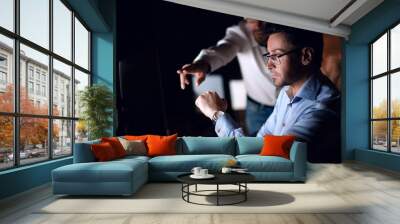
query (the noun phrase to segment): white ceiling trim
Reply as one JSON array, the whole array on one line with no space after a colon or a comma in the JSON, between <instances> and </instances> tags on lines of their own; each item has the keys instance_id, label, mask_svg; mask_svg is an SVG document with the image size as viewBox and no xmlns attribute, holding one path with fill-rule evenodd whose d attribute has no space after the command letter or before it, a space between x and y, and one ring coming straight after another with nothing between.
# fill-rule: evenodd
<instances>
[{"instance_id":1,"label":"white ceiling trim","mask_svg":"<svg viewBox=\"0 0 400 224\"><path fill-rule=\"evenodd\" d=\"M349 13L349 15L342 23L344 24L351 25L358 21L360 19L384 1L385 0L367 0L362 3L365 3L361 5L357 8L351 13ZM362 0L357 0L360 1Z\"/></svg>"},{"instance_id":2,"label":"white ceiling trim","mask_svg":"<svg viewBox=\"0 0 400 224\"><path fill-rule=\"evenodd\" d=\"M228 14L238 16L252 18L269 22L304 29L329 34L344 37L347 39L350 33L350 26L338 24L336 26L332 26L329 21L294 14L273 9L257 7L243 3L233 2L226 0L164 0L166 1L185 5L194 7Z\"/></svg>"},{"instance_id":3,"label":"white ceiling trim","mask_svg":"<svg viewBox=\"0 0 400 224\"><path fill-rule=\"evenodd\" d=\"M335 27L337 26L344 21L349 17L358 9L368 1L370 0L359 0L357 1L356 1L352 4L345 10L335 19L332 21L330 25L333 27Z\"/></svg>"}]
</instances>

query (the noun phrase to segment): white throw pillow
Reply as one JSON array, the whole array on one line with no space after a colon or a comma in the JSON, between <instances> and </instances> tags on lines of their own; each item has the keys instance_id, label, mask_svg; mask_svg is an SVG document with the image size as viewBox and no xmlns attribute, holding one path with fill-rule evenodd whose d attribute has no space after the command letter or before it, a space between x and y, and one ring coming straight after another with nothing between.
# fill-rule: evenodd
<instances>
[{"instance_id":1,"label":"white throw pillow","mask_svg":"<svg viewBox=\"0 0 400 224\"><path fill-rule=\"evenodd\" d=\"M147 150L144 141L140 140L127 140L123 138L119 137L118 138L123 147L126 151L127 155L140 155L144 156L147 155Z\"/></svg>"}]
</instances>

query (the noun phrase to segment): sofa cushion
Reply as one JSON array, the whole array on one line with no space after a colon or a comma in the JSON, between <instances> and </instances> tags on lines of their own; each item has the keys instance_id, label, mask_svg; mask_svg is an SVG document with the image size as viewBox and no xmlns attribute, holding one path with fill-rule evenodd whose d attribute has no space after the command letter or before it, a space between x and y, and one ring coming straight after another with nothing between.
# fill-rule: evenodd
<instances>
[{"instance_id":1,"label":"sofa cushion","mask_svg":"<svg viewBox=\"0 0 400 224\"><path fill-rule=\"evenodd\" d=\"M146 141L148 136L146 135L135 136L133 135L124 135L126 136L121 136L127 140L137 140Z\"/></svg>"},{"instance_id":2,"label":"sofa cushion","mask_svg":"<svg viewBox=\"0 0 400 224\"><path fill-rule=\"evenodd\" d=\"M236 140L237 140L237 144L236 155L253 154L258 154L260 153L264 143L262 137L237 137Z\"/></svg>"},{"instance_id":3,"label":"sofa cushion","mask_svg":"<svg viewBox=\"0 0 400 224\"><path fill-rule=\"evenodd\" d=\"M234 138L228 137L181 137L177 143L178 150L177 154L193 155L210 154L219 154L234 155L235 151L235 142Z\"/></svg>"},{"instance_id":4,"label":"sofa cushion","mask_svg":"<svg viewBox=\"0 0 400 224\"><path fill-rule=\"evenodd\" d=\"M113 162L128 162L128 163L136 160L146 162L151 158L147 156L131 155L129 156L125 156L127 157L116 159L118 160L113 160Z\"/></svg>"},{"instance_id":5,"label":"sofa cushion","mask_svg":"<svg viewBox=\"0 0 400 224\"><path fill-rule=\"evenodd\" d=\"M106 142L104 142L97 144L93 144L91 145L91 149L97 161L101 161L100 162L113 160L118 158L115 151L110 143Z\"/></svg>"},{"instance_id":6,"label":"sofa cushion","mask_svg":"<svg viewBox=\"0 0 400 224\"><path fill-rule=\"evenodd\" d=\"M119 140L126 152L126 155L139 155L143 156L147 155L147 150L146 146L145 141L139 140L126 140L125 138L119 137L118 138Z\"/></svg>"},{"instance_id":7,"label":"sofa cushion","mask_svg":"<svg viewBox=\"0 0 400 224\"><path fill-rule=\"evenodd\" d=\"M260 153L260 155L265 156L277 156L282 157L288 159L290 159L290 149L295 139L295 136L289 135L277 136L271 135L267 135L265 136L264 137L264 144L262 149Z\"/></svg>"},{"instance_id":8,"label":"sofa cushion","mask_svg":"<svg viewBox=\"0 0 400 224\"><path fill-rule=\"evenodd\" d=\"M239 155L235 157L238 161L241 168L247 168L249 172L292 172L293 170L293 164L291 160L286 159L282 157L272 156L249 155Z\"/></svg>"},{"instance_id":9,"label":"sofa cushion","mask_svg":"<svg viewBox=\"0 0 400 224\"><path fill-rule=\"evenodd\" d=\"M146 142L147 142L148 152L148 156L155 157L153 156L171 155L175 155L176 153L176 146L177 134L173 134L173 135L166 136L152 135L148 135Z\"/></svg>"},{"instance_id":10,"label":"sofa cushion","mask_svg":"<svg viewBox=\"0 0 400 224\"><path fill-rule=\"evenodd\" d=\"M115 154L117 158L121 158L126 156L126 152L123 146L120 142L118 138L116 137L104 137L100 140L103 142L107 142L111 145L114 150Z\"/></svg>"},{"instance_id":11,"label":"sofa cushion","mask_svg":"<svg viewBox=\"0 0 400 224\"><path fill-rule=\"evenodd\" d=\"M202 167L208 169L213 172L219 171L227 162L227 161L231 159L236 159L230 155L223 155L209 154L207 155L184 155L164 156L154 157L149 160L149 170L153 172L156 171L160 171L167 172L171 171L178 172L191 172L192 167Z\"/></svg>"},{"instance_id":12,"label":"sofa cushion","mask_svg":"<svg viewBox=\"0 0 400 224\"><path fill-rule=\"evenodd\" d=\"M136 159L131 159L130 161L124 160L119 160L104 162L79 163L67 165L56 169L52 171L53 181L62 182L128 182L132 181L132 177L134 172L144 172L141 174L147 176L147 172L142 171L148 170L143 168L148 164L142 160Z\"/></svg>"}]
</instances>

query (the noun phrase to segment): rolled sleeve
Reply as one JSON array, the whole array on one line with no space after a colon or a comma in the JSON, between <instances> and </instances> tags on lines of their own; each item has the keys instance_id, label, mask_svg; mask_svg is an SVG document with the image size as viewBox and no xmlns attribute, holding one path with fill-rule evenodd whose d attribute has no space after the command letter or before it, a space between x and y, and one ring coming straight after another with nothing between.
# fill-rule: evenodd
<instances>
[{"instance_id":1,"label":"rolled sleeve","mask_svg":"<svg viewBox=\"0 0 400 224\"><path fill-rule=\"evenodd\" d=\"M218 136L221 137L239 137L244 136L244 134L243 129L239 127L237 123L231 118L231 116L225 113L225 114L217 119L215 126L215 130Z\"/></svg>"},{"instance_id":2,"label":"rolled sleeve","mask_svg":"<svg viewBox=\"0 0 400 224\"><path fill-rule=\"evenodd\" d=\"M211 72L216 70L221 67L227 64L235 58L237 54L241 49L241 46L244 40L242 36L237 33L241 30L237 27L232 27L227 29L225 37L219 41L216 46L213 46L206 49L201 50L198 56L193 60L196 61L202 60L205 61L209 64L211 68Z\"/></svg>"}]
</instances>

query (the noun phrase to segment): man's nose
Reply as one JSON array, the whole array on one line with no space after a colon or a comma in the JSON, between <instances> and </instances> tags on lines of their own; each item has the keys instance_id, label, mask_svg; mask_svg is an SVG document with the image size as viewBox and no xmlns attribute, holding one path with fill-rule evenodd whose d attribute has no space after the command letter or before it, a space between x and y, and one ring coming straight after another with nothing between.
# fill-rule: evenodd
<instances>
[{"instance_id":1,"label":"man's nose","mask_svg":"<svg viewBox=\"0 0 400 224\"><path fill-rule=\"evenodd\" d=\"M267 69L272 70L270 69L275 68L275 64L271 61L273 60L268 60L266 63L266 65Z\"/></svg>"}]
</instances>

